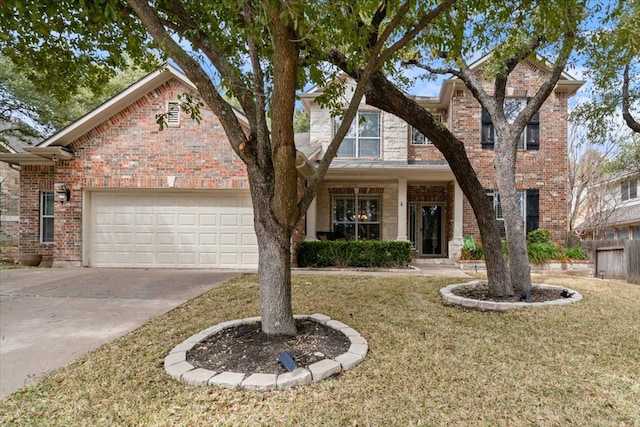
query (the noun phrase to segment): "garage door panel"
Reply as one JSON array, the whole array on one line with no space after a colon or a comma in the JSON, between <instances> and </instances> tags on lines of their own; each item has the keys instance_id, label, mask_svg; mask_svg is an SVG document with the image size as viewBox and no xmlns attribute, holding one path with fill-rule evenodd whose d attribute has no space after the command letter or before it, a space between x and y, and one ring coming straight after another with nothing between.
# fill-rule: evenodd
<instances>
[{"instance_id":1,"label":"garage door panel","mask_svg":"<svg viewBox=\"0 0 640 427\"><path fill-rule=\"evenodd\" d=\"M167 226L171 226L175 225L175 215L172 213L157 213L156 216L157 221L157 225L160 226L166 225Z\"/></svg>"},{"instance_id":2,"label":"garage door panel","mask_svg":"<svg viewBox=\"0 0 640 427\"><path fill-rule=\"evenodd\" d=\"M227 213L229 214L223 214L220 216L221 222L221 226L225 227L232 226L238 226L239 222L239 219L237 214Z\"/></svg>"},{"instance_id":3,"label":"garage door panel","mask_svg":"<svg viewBox=\"0 0 640 427\"><path fill-rule=\"evenodd\" d=\"M200 226L209 226L214 227L218 225L218 217L217 215L206 213L208 214L200 214L199 217L199 222Z\"/></svg>"},{"instance_id":4,"label":"garage door panel","mask_svg":"<svg viewBox=\"0 0 640 427\"><path fill-rule=\"evenodd\" d=\"M244 214L242 215L241 216L241 223L243 227L253 227L254 225L253 214Z\"/></svg>"},{"instance_id":5,"label":"garage door panel","mask_svg":"<svg viewBox=\"0 0 640 427\"><path fill-rule=\"evenodd\" d=\"M257 248L257 237L253 234L246 233L242 234L241 239L243 247L253 246L253 247Z\"/></svg>"},{"instance_id":6,"label":"garage door panel","mask_svg":"<svg viewBox=\"0 0 640 427\"><path fill-rule=\"evenodd\" d=\"M128 245L132 243L133 243L133 239L132 239L134 235L130 233L129 233L116 232L112 234L113 238L113 243L115 244L124 245ZM135 237L136 241L140 238L138 236L136 233Z\"/></svg>"},{"instance_id":7,"label":"garage door panel","mask_svg":"<svg viewBox=\"0 0 640 427\"><path fill-rule=\"evenodd\" d=\"M236 252L221 252L220 257L221 262L222 264L231 265L240 265L240 258L238 253Z\"/></svg>"},{"instance_id":8,"label":"garage door panel","mask_svg":"<svg viewBox=\"0 0 640 427\"><path fill-rule=\"evenodd\" d=\"M257 243L253 229L253 217L251 203L248 193L229 194L229 192L219 191L205 194L179 194L173 191L171 195L155 193L134 194L96 193L91 194L89 265L111 267L158 267L201 268L206 267L257 268Z\"/></svg>"},{"instance_id":9,"label":"garage door panel","mask_svg":"<svg viewBox=\"0 0 640 427\"><path fill-rule=\"evenodd\" d=\"M174 246L176 243L175 234L173 233L157 233L155 234L156 238L156 244L159 245L167 245Z\"/></svg>"},{"instance_id":10,"label":"garage door panel","mask_svg":"<svg viewBox=\"0 0 640 427\"><path fill-rule=\"evenodd\" d=\"M178 214L178 222L179 226L196 226L197 224L196 215L192 214Z\"/></svg>"},{"instance_id":11,"label":"garage door panel","mask_svg":"<svg viewBox=\"0 0 640 427\"><path fill-rule=\"evenodd\" d=\"M237 246L239 242L238 236L237 234L225 233L221 233L220 238L221 246Z\"/></svg>"},{"instance_id":12,"label":"garage door panel","mask_svg":"<svg viewBox=\"0 0 640 427\"><path fill-rule=\"evenodd\" d=\"M117 212L113 214L113 224L116 225L127 225L133 223L134 215L131 213L127 213Z\"/></svg>"},{"instance_id":13,"label":"garage door panel","mask_svg":"<svg viewBox=\"0 0 640 427\"><path fill-rule=\"evenodd\" d=\"M247 265L257 265L258 263L258 255L256 252L255 254L251 253L243 253L241 263Z\"/></svg>"}]
</instances>

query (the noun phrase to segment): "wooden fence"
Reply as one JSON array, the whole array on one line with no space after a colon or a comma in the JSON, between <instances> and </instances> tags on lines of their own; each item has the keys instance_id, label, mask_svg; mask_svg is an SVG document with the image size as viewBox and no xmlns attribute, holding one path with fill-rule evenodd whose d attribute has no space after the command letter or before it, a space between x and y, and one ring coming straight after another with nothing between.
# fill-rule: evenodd
<instances>
[{"instance_id":1,"label":"wooden fence","mask_svg":"<svg viewBox=\"0 0 640 427\"><path fill-rule=\"evenodd\" d=\"M605 278L617 278L626 279L628 283L640 284L640 240L599 240L597 241L586 241L582 243L587 249L591 260L595 265L595 276Z\"/></svg>"}]
</instances>

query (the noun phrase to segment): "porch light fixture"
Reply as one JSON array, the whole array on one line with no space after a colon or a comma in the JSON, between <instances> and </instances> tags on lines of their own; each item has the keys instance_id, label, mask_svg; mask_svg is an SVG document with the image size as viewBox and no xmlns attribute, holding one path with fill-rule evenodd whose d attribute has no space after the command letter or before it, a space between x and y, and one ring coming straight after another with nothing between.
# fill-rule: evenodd
<instances>
[{"instance_id":1,"label":"porch light fixture","mask_svg":"<svg viewBox=\"0 0 640 427\"><path fill-rule=\"evenodd\" d=\"M71 191L70 190L65 184L57 184L56 187L56 192L57 200L62 204L65 202L70 200Z\"/></svg>"},{"instance_id":2,"label":"porch light fixture","mask_svg":"<svg viewBox=\"0 0 640 427\"><path fill-rule=\"evenodd\" d=\"M361 221L367 221L368 219L369 218L367 213L362 213L358 214L358 219Z\"/></svg>"}]
</instances>

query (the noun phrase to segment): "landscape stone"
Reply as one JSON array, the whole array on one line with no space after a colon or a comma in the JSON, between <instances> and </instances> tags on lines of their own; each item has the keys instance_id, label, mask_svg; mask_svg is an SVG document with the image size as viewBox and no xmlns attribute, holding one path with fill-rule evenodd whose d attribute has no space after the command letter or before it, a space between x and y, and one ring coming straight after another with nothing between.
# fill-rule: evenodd
<instances>
[{"instance_id":1,"label":"landscape stone","mask_svg":"<svg viewBox=\"0 0 640 427\"><path fill-rule=\"evenodd\" d=\"M341 373L342 369L341 364L333 360L329 359L324 359L324 360L311 364L308 368L312 375L314 383L320 381L333 375Z\"/></svg>"},{"instance_id":2,"label":"landscape stone","mask_svg":"<svg viewBox=\"0 0 640 427\"><path fill-rule=\"evenodd\" d=\"M223 372L210 378L208 383L211 385L215 385L223 387L229 389L234 390L239 388L242 382L245 377L245 373L229 372Z\"/></svg>"},{"instance_id":3,"label":"landscape stone","mask_svg":"<svg viewBox=\"0 0 640 427\"><path fill-rule=\"evenodd\" d=\"M312 374L307 369L301 368L297 368L291 372L286 373L278 375L276 385L278 389L284 389L293 387L297 386L306 385L312 382Z\"/></svg>"},{"instance_id":4,"label":"landscape stone","mask_svg":"<svg viewBox=\"0 0 640 427\"><path fill-rule=\"evenodd\" d=\"M348 352L353 353L357 355L361 355L364 359L368 350L368 345L360 344L353 344L349 347Z\"/></svg>"},{"instance_id":5,"label":"landscape stone","mask_svg":"<svg viewBox=\"0 0 640 427\"><path fill-rule=\"evenodd\" d=\"M256 373L251 375L247 378L242 381L241 386L242 388L250 390L262 391L271 390L276 388L277 374L268 374Z\"/></svg>"},{"instance_id":6,"label":"landscape stone","mask_svg":"<svg viewBox=\"0 0 640 427\"><path fill-rule=\"evenodd\" d=\"M334 329L339 330L349 328L349 326L343 323L336 320L331 320L326 322L326 325Z\"/></svg>"},{"instance_id":7,"label":"landscape stone","mask_svg":"<svg viewBox=\"0 0 640 427\"><path fill-rule=\"evenodd\" d=\"M165 366L165 370L168 375L177 380L181 380L183 374L190 371L194 369L194 366L185 361L186 362L181 362L171 365Z\"/></svg>"},{"instance_id":8,"label":"landscape stone","mask_svg":"<svg viewBox=\"0 0 640 427\"><path fill-rule=\"evenodd\" d=\"M182 352L178 352L170 353L169 355L165 357L164 362L164 366L166 367L181 362L186 361L186 351L180 351Z\"/></svg>"},{"instance_id":9,"label":"landscape stone","mask_svg":"<svg viewBox=\"0 0 640 427\"><path fill-rule=\"evenodd\" d=\"M321 314L317 313L310 316L309 315L310 319L311 319L319 323L324 324L325 324L332 319L328 316Z\"/></svg>"},{"instance_id":10,"label":"landscape stone","mask_svg":"<svg viewBox=\"0 0 640 427\"><path fill-rule=\"evenodd\" d=\"M347 352L336 357L335 360L337 362L342 366L342 370L347 370L352 368L362 361L363 357L358 354Z\"/></svg>"},{"instance_id":11,"label":"landscape stone","mask_svg":"<svg viewBox=\"0 0 640 427\"><path fill-rule=\"evenodd\" d=\"M216 372L201 368L197 368L183 374L181 380L184 383L191 385L204 385L208 384L209 379L215 375Z\"/></svg>"}]
</instances>

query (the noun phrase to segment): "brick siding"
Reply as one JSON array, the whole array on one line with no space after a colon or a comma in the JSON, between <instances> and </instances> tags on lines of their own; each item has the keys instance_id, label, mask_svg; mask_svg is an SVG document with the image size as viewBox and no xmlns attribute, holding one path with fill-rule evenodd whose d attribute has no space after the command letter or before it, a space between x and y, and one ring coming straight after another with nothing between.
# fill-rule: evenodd
<instances>
[{"instance_id":1,"label":"brick siding","mask_svg":"<svg viewBox=\"0 0 640 427\"><path fill-rule=\"evenodd\" d=\"M176 176L174 189L249 189L245 166L232 149L221 124L211 110L203 107L200 125L181 112L180 126L176 128L169 127L160 132L155 115L166 112L166 103L190 89L173 78L70 144L68 148L75 153L72 160L58 162L55 166L23 166L21 200L22 205L20 253L43 253L45 261L61 265L80 266L82 261L82 210L85 191L105 189L169 189L167 176ZM43 185L52 191L54 183L65 183L71 190L71 200L63 204L55 201L54 220L54 244L39 244L39 194Z\"/></svg>"},{"instance_id":2,"label":"brick siding","mask_svg":"<svg viewBox=\"0 0 640 427\"><path fill-rule=\"evenodd\" d=\"M540 191L539 211L540 215L539 227L550 230L554 241L564 242L567 226L566 209L567 197L566 177L567 173L567 94L554 91L540 108L540 150L519 150L517 155L516 172L516 186L518 190L536 189ZM495 151L481 148L481 107L468 90L455 92L452 101L452 128L455 135L464 142L468 156L483 186L489 189L497 189L494 174L493 162ZM509 80L508 86L527 91L527 96L532 96L538 88L541 71L532 64L521 64L515 70ZM463 219L463 235L473 235L479 239L479 233L476 220L470 205L465 197ZM491 91L491 87L487 84L484 90Z\"/></svg>"}]
</instances>

